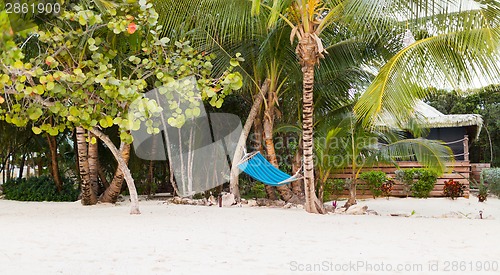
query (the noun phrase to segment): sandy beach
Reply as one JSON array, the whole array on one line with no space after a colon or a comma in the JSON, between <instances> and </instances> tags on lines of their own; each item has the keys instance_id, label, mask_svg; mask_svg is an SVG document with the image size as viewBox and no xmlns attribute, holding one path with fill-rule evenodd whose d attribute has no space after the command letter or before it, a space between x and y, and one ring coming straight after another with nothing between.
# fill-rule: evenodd
<instances>
[{"instance_id":1,"label":"sandy beach","mask_svg":"<svg viewBox=\"0 0 500 275\"><path fill-rule=\"evenodd\" d=\"M483 204L474 197L454 201L442 198L424 199L385 199L358 201L380 215L314 215L295 208L232 207L228 208L166 204L162 201L140 201L141 215L129 215L128 203L84 207L79 203L21 202L0 200L0 269L2 274L500 274L500 200L491 198ZM479 211L483 211L483 219L479 219Z\"/></svg>"}]
</instances>

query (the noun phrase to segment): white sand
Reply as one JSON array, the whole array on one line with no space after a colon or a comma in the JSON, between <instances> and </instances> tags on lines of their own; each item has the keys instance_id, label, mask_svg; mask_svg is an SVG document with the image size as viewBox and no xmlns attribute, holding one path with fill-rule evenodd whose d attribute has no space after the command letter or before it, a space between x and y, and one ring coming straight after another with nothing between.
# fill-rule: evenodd
<instances>
[{"instance_id":1,"label":"white sand","mask_svg":"<svg viewBox=\"0 0 500 275\"><path fill-rule=\"evenodd\" d=\"M455 200L439 199L391 199L359 201L382 216L314 215L298 209L279 209L239 207L225 208L198 206L167 205L157 201L143 201L140 205L143 215L131 216L127 205L102 205L84 207L77 203L29 203L0 200L0 274L267 274L500 274L500 199L491 199L480 205L476 198ZM463 213L462 218L425 218L450 213ZM480 210L495 219L472 219ZM410 213L416 211L412 217L391 217L391 213ZM481 267L497 268L497 272L476 272ZM415 272L399 271L395 269L411 269ZM431 272L430 268L438 268L439 272ZM387 271L375 271L382 268Z\"/></svg>"}]
</instances>

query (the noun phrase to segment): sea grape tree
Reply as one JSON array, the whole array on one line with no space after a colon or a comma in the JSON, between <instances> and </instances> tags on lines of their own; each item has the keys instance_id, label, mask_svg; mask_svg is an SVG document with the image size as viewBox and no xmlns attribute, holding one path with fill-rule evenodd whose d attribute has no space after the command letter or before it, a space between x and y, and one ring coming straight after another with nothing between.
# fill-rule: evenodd
<instances>
[{"instance_id":1,"label":"sea grape tree","mask_svg":"<svg viewBox=\"0 0 500 275\"><path fill-rule=\"evenodd\" d=\"M226 71L214 77L212 62L214 55L199 52L190 45L189 41L172 41L159 35L162 28L157 22L158 15L150 2L142 0L135 4L124 3L101 10L97 6L69 5L54 19L32 30L26 39L11 39L1 45L0 60L0 119L19 127L29 126L35 134L46 133L56 135L67 129L76 129L83 204L95 204L98 198L92 188L89 163L86 155L91 152L90 147L100 138L113 153L127 182L133 204L131 213L139 213L135 188L124 158L128 153L133 138L129 131L138 130L141 123L159 115L163 111L154 99L144 98L143 93L154 88L171 87L178 79L195 75L197 87L205 101L217 107L221 106L226 95L242 87L242 76L237 72L232 72L242 57L233 58ZM199 115L199 107L194 104L188 108L180 109L167 119L170 126L181 127L185 119ZM119 150L101 130L114 126L119 128L121 145ZM181 93L184 99L195 95L189 91L179 89L165 89L170 93ZM158 133L159 129L152 123L146 123L149 133ZM132 102L139 103L142 108L129 108ZM115 187L112 196L116 197L120 188Z\"/></svg>"}]
</instances>

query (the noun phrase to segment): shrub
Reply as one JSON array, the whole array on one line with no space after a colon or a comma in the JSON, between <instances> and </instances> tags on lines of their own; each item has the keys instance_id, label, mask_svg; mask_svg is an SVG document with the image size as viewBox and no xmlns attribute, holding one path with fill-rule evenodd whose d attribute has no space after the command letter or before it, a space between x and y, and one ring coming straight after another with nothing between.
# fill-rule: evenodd
<instances>
[{"instance_id":1,"label":"shrub","mask_svg":"<svg viewBox=\"0 0 500 275\"><path fill-rule=\"evenodd\" d=\"M385 197L389 198L391 192L394 185L394 182L392 178L388 177L386 182L382 184L381 189L382 193Z\"/></svg>"},{"instance_id":2,"label":"shrub","mask_svg":"<svg viewBox=\"0 0 500 275\"><path fill-rule=\"evenodd\" d=\"M406 188L407 196L411 191L412 196L422 198L427 198L432 190L433 190L434 186L437 181L437 174L433 171L428 169L422 168L414 168L401 170L396 171L396 178L401 181L402 181Z\"/></svg>"},{"instance_id":3,"label":"shrub","mask_svg":"<svg viewBox=\"0 0 500 275\"><path fill-rule=\"evenodd\" d=\"M4 193L6 199L24 201L76 201L80 192L72 180L68 179L63 179L64 184L61 192L57 192L55 184L52 178L48 176L42 176L38 177L31 177L27 179L24 178L20 179L14 179L7 182L3 185Z\"/></svg>"},{"instance_id":4,"label":"shrub","mask_svg":"<svg viewBox=\"0 0 500 275\"><path fill-rule=\"evenodd\" d=\"M488 185L489 192L495 195L500 196L500 168L489 168L487 169L482 170L481 175L481 182L482 182Z\"/></svg>"},{"instance_id":5,"label":"shrub","mask_svg":"<svg viewBox=\"0 0 500 275\"><path fill-rule=\"evenodd\" d=\"M265 185L261 183L255 183L251 188L251 190L250 195L255 198L266 198L267 196L266 190L265 189Z\"/></svg>"},{"instance_id":6,"label":"shrub","mask_svg":"<svg viewBox=\"0 0 500 275\"><path fill-rule=\"evenodd\" d=\"M334 200L338 200L341 194L345 189L346 188L346 184L345 180L341 179L328 179L325 183L323 196L323 200L324 202L329 200L333 197Z\"/></svg>"},{"instance_id":7,"label":"shrub","mask_svg":"<svg viewBox=\"0 0 500 275\"><path fill-rule=\"evenodd\" d=\"M482 183L482 184L479 185L478 193L477 197L479 202L483 202L487 200L489 189L488 191L488 186Z\"/></svg>"},{"instance_id":8,"label":"shrub","mask_svg":"<svg viewBox=\"0 0 500 275\"><path fill-rule=\"evenodd\" d=\"M372 193L374 198L377 197L381 196L383 193L382 189L384 184L388 181L387 177L385 173L381 171L370 171L368 172L364 172L360 174L360 179L365 181L368 187Z\"/></svg>"},{"instance_id":9,"label":"shrub","mask_svg":"<svg viewBox=\"0 0 500 275\"><path fill-rule=\"evenodd\" d=\"M444 187L443 192L446 197L450 197L452 200L458 197L459 197L463 196L465 185L457 181L454 181L453 179L449 179L451 180L446 181Z\"/></svg>"}]
</instances>

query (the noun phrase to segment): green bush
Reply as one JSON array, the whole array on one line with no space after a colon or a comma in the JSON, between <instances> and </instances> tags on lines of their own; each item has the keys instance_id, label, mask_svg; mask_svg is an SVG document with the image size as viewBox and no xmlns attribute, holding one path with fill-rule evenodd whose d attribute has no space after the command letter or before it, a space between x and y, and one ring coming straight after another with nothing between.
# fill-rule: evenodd
<instances>
[{"instance_id":1,"label":"green bush","mask_svg":"<svg viewBox=\"0 0 500 275\"><path fill-rule=\"evenodd\" d=\"M482 170L481 175L481 182L482 182L486 183L491 194L493 194L497 196L500 196L500 168L490 168Z\"/></svg>"},{"instance_id":2,"label":"green bush","mask_svg":"<svg viewBox=\"0 0 500 275\"><path fill-rule=\"evenodd\" d=\"M52 178L48 176L42 176L40 177L31 177L27 179L14 179L3 184L3 190L6 199L22 201L76 201L80 192L72 180L67 179L63 179L63 188L61 192L57 192L55 184Z\"/></svg>"},{"instance_id":3,"label":"green bush","mask_svg":"<svg viewBox=\"0 0 500 275\"><path fill-rule=\"evenodd\" d=\"M346 184L345 180L341 179L328 179L325 183L323 195L323 200L324 202L328 201L333 198L334 200L338 200L342 192L346 188Z\"/></svg>"},{"instance_id":4,"label":"green bush","mask_svg":"<svg viewBox=\"0 0 500 275\"><path fill-rule=\"evenodd\" d=\"M427 198L434 187L437 180L437 176L436 172L428 169L422 168L414 168L401 170L396 171L396 178L404 183L407 192L411 192L412 196L420 198Z\"/></svg>"},{"instance_id":5,"label":"green bush","mask_svg":"<svg viewBox=\"0 0 500 275\"><path fill-rule=\"evenodd\" d=\"M383 192L382 188L384 184L388 179L385 173L381 171L368 171L370 172L365 172L361 173L359 177L360 179L365 181L368 187L372 193L374 198L380 196L384 193Z\"/></svg>"},{"instance_id":6,"label":"green bush","mask_svg":"<svg viewBox=\"0 0 500 275\"><path fill-rule=\"evenodd\" d=\"M265 189L265 185L259 182L256 182L250 189L250 191L248 195L246 196L253 198L266 198L267 196L266 190Z\"/></svg>"},{"instance_id":7,"label":"green bush","mask_svg":"<svg viewBox=\"0 0 500 275\"><path fill-rule=\"evenodd\" d=\"M479 185L478 192L478 196L477 194L478 200L479 202L483 202L486 201L489 194L489 190L487 186L483 183Z\"/></svg>"}]
</instances>

